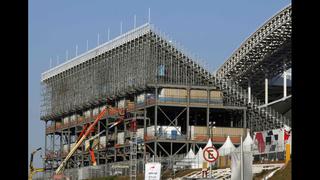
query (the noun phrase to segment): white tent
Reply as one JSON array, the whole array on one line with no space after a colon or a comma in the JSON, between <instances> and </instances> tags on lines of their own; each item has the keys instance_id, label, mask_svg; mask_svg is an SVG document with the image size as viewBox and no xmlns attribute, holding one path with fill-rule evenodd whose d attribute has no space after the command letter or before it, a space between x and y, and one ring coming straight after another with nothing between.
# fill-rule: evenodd
<instances>
[{"instance_id":1,"label":"white tent","mask_svg":"<svg viewBox=\"0 0 320 180\"><path fill-rule=\"evenodd\" d=\"M192 167L196 166L195 163L195 157L196 157L194 153L191 148L190 149L186 156L180 161L176 163L176 165L183 166L185 166L190 165Z\"/></svg>"},{"instance_id":2,"label":"white tent","mask_svg":"<svg viewBox=\"0 0 320 180\"><path fill-rule=\"evenodd\" d=\"M211 139L209 139L206 145L203 150L207 148L208 147L214 147L212 143Z\"/></svg>"},{"instance_id":3,"label":"white tent","mask_svg":"<svg viewBox=\"0 0 320 180\"><path fill-rule=\"evenodd\" d=\"M230 137L228 136L224 144L220 147L218 151L220 156L224 156L228 155L236 149L236 148L232 142L231 141Z\"/></svg>"},{"instance_id":4,"label":"white tent","mask_svg":"<svg viewBox=\"0 0 320 180\"><path fill-rule=\"evenodd\" d=\"M253 152L252 154L251 147L252 143L253 145L253 141L251 137L249 132L248 132L246 137L242 144L243 144L243 160L244 176L244 180L251 180L253 175L252 172ZM236 180L240 179L240 160L241 144L239 147L234 150L235 151L231 153L231 180Z\"/></svg>"},{"instance_id":5,"label":"white tent","mask_svg":"<svg viewBox=\"0 0 320 180\"><path fill-rule=\"evenodd\" d=\"M203 149L200 147L197 154L196 155L195 160L195 164L196 164L195 168L202 168L202 165L205 160L204 161L203 154Z\"/></svg>"},{"instance_id":6,"label":"white tent","mask_svg":"<svg viewBox=\"0 0 320 180\"><path fill-rule=\"evenodd\" d=\"M254 142L250 135L250 132L247 132L247 135L244 141L243 142L243 151L246 152L250 152L251 151L251 147Z\"/></svg>"},{"instance_id":7,"label":"white tent","mask_svg":"<svg viewBox=\"0 0 320 180\"><path fill-rule=\"evenodd\" d=\"M192 149L190 148L189 152L188 153L182 161L189 161L194 159L195 157L195 155Z\"/></svg>"},{"instance_id":8,"label":"white tent","mask_svg":"<svg viewBox=\"0 0 320 180\"><path fill-rule=\"evenodd\" d=\"M239 180L240 178L241 171L240 152L232 152L231 155L231 180ZM253 175L252 170L252 164L253 158L252 153L248 152L243 154L243 169L244 175L243 173L244 180L252 180Z\"/></svg>"},{"instance_id":9,"label":"white tent","mask_svg":"<svg viewBox=\"0 0 320 180\"><path fill-rule=\"evenodd\" d=\"M248 132L246 137L244 141L243 142L243 151L246 152L250 152L252 151L251 148L254 142L250 135L250 132ZM236 150L238 152L240 152L241 145L237 147Z\"/></svg>"}]
</instances>

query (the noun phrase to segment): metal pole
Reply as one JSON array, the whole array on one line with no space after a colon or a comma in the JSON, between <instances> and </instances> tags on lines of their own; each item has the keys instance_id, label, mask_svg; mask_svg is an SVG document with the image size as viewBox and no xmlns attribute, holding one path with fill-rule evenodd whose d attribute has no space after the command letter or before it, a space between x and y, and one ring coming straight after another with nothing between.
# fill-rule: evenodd
<instances>
[{"instance_id":1,"label":"metal pole","mask_svg":"<svg viewBox=\"0 0 320 180\"><path fill-rule=\"evenodd\" d=\"M99 47L99 42L100 36L98 32L97 39L97 44Z\"/></svg>"},{"instance_id":2,"label":"metal pole","mask_svg":"<svg viewBox=\"0 0 320 180\"><path fill-rule=\"evenodd\" d=\"M122 35L122 20L120 23L120 35Z\"/></svg>"},{"instance_id":3,"label":"metal pole","mask_svg":"<svg viewBox=\"0 0 320 180\"><path fill-rule=\"evenodd\" d=\"M108 35L108 42L110 39L110 28L108 28L108 32L107 37Z\"/></svg>"},{"instance_id":4,"label":"metal pole","mask_svg":"<svg viewBox=\"0 0 320 180\"><path fill-rule=\"evenodd\" d=\"M265 77L265 103L267 106L268 102L268 79L269 78Z\"/></svg>"},{"instance_id":5,"label":"metal pole","mask_svg":"<svg viewBox=\"0 0 320 180\"><path fill-rule=\"evenodd\" d=\"M241 173L240 171L241 179L242 180L244 179L244 173L243 158L243 148L242 135L240 139L241 141L240 156L240 169Z\"/></svg>"},{"instance_id":6,"label":"metal pole","mask_svg":"<svg viewBox=\"0 0 320 180\"><path fill-rule=\"evenodd\" d=\"M150 23L151 19L151 12L149 7L148 12L148 23Z\"/></svg>"},{"instance_id":7,"label":"metal pole","mask_svg":"<svg viewBox=\"0 0 320 180\"><path fill-rule=\"evenodd\" d=\"M251 103L251 82L252 81L248 80L248 103Z\"/></svg>"},{"instance_id":8,"label":"metal pole","mask_svg":"<svg viewBox=\"0 0 320 180\"><path fill-rule=\"evenodd\" d=\"M284 68L283 79L283 85L284 83L283 88L283 94L284 92L283 97L286 98L287 94L287 80L286 76L287 74Z\"/></svg>"},{"instance_id":9,"label":"metal pole","mask_svg":"<svg viewBox=\"0 0 320 180\"><path fill-rule=\"evenodd\" d=\"M76 45L76 57L78 53L78 45Z\"/></svg>"},{"instance_id":10,"label":"metal pole","mask_svg":"<svg viewBox=\"0 0 320 180\"><path fill-rule=\"evenodd\" d=\"M88 41L87 39L87 44L86 49L88 52Z\"/></svg>"},{"instance_id":11,"label":"metal pole","mask_svg":"<svg viewBox=\"0 0 320 180\"><path fill-rule=\"evenodd\" d=\"M212 164L213 163L209 162L210 170L210 178L212 178ZM210 139L212 139L212 123L210 126ZM212 144L213 146L213 141Z\"/></svg>"}]
</instances>

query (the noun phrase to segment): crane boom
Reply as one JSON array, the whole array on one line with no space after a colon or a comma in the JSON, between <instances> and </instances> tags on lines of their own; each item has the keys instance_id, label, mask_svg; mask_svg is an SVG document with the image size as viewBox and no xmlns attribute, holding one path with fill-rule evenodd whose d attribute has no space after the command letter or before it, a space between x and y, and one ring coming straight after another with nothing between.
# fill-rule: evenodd
<instances>
[{"instance_id":1,"label":"crane boom","mask_svg":"<svg viewBox=\"0 0 320 180\"><path fill-rule=\"evenodd\" d=\"M70 151L66 157L57 169L56 168L55 174L60 174L66 163L74 153L81 144L85 139L87 137L91 130L105 114L107 111L107 107L104 109L103 109L92 124L90 125L84 134L81 138L76 144Z\"/></svg>"}]
</instances>

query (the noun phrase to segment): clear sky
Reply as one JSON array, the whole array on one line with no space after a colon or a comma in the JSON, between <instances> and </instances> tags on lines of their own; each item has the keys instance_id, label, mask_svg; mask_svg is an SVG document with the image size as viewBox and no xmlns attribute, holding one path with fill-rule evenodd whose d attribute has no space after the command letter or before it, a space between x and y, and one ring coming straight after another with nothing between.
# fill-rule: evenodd
<instances>
[{"instance_id":1,"label":"clear sky","mask_svg":"<svg viewBox=\"0 0 320 180\"><path fill-rule=\"evenodd\" d=\"M267 0L263 1L249 0L225 0L221 1L207 0L133 0L110 0L106 1L98 0L71 0L67 1L63 0L29 0L29 86L28 90L29 102L28 112L29 130L29 152L41 146L44 150L44 122L40 121L40 106L41 96L40 79L41 73L50 68L50 56L52 59L52 66L57 66L57 56L59 56L59 63L65 62L66 56L66 50L68 50L69 59L75 56L75 48L78 44L78 55L86 50L86 42L89 41L89 50L97 45L97 34L100 33L100 44L107 41L107 29L110 28L110 40L120 34L120 23L122 20L123 28L123 33L133 28L134 20L134 15L136 15L137 21L137 26L141 25L147 22L148 18L148 8L151 8L151 23L164 32L172 39L180 43L186 49L190 52L197 55L207 62L211 71L217 69L240 45L244 41L266 21L282 9L289 5L292 2L288 0ZM37 167L42 167L42 162L38 154L33 164Z\"/></svg>"}]
</instances>

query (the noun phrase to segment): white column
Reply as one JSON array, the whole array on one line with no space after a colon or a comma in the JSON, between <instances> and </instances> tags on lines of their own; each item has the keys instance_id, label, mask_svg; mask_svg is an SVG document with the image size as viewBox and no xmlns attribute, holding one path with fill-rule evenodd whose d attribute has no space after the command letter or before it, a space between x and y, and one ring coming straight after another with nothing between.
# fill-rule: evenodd
<instances>
[{"instance_id":1,"label":"white column","mask_svg":"<svg viewBox=\"0 0 320 180\"><path fill-rule=\"evenodd\" d=\"M284 69L283 78L283 97L285 98L287 95L287 76L286 78L287 74L285 70Z\"/></svg>"},{"instance_id":2,"label":"white column","mask_svg":"<svg viewBox=\"0 0 320 180\"><path fill-rule=\"evenodd\" d=\"M268 79L266 76L265 81L265 104L268 104Z\"/></svg>"}]
</instances>

